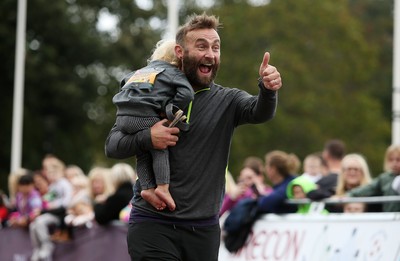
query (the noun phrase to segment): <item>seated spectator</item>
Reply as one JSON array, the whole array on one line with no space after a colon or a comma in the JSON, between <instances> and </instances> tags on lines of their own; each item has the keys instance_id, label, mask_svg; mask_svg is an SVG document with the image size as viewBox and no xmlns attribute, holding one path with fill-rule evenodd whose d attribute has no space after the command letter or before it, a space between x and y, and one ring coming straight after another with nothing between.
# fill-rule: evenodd
<instances>
[{"instance_id":1,"label":"seated spectator","mask_svg":"<svg viewBox=\"0 0 400 261\"><path fill-rule=\"evenodd\" d=\"M341 161L345 154L345 144L340 140L334 139L326 142L322 153L322 157L327 165L328 169L328 174L317 181L317 189L310 191L306 196L312 200L319 200L330 197L334 195L336 190L338 175L340 171L341 167Z\"/></svg>"},{"instance_id":2,"label":"seated spectator","mask_svg":"<svg viewBox=\"0 0 400 261\"><path fill-rule=\"evenodd\" d=\"M43 169L43 173L50 183L48 192L42 197L47 203L47 209L42 210L41 214L29 225L31 240L33 248L33 253L31 259L32 261L39 260L47 260L52 258L54 246L50 236L50 227L54 226L57 227L63 227L64 223L64 218L66 214L66 209L70 203L73 192L72 186L64 176L65 164L58 158L52 155L48 155L42 160Z\"/></svg>"},{"instance_id":3,"label":"seated spectator","mask_svg":"<svg viewBox=\"0 0 400 261\"><path fill-rule=\"evenodd\" d=\"M65 178L69 180L71 182L74 177L81 176L85 176L85 174L82 169L78 166L73 164L66 166L66 168L64 172Z\"/></svg>"},{"instance_id":4,"label":"seated spectator","mask_svg":"<svg viewBox=\"0 0 400 261\"><path fill-rule=\"evenodd\" d=\"M21 168L17 170L10 173L8 177L8 184L9 196L9 200L7 203L8 205L6 206L10 209L15 209L16 199L16 195L18 191L18 181L20 177L30 172L29 170L24 168Z\"/></svg>"},{"instance_id":5,"label":"seated spectator","mask_svg":"<svg viewBox=\"0 0 400 261\"><path fill-rule=\"evenodd\" d=\"M39 192L42 197L47 194L47 193L49 189L49 182L42 172L43 171L38 170L33 172L33 177L35 189Z\"/></svg>"},{"instance_id":6,"label":"seated spectator","mask_svg":"<svg viewBox=\"0 0 400 261\"><path fill-rule=\"evenodd\" d=\"M366 207L368 206L364 203L360 202L354 202L350 203L345 203L343 206L343 213L362 213L366 212Z\"/></svg>"},{"instance_id":7,"label":"seated spectator","mask_svg":"<svg viewBox=\"0 0 400 261\"><path fill-rule=\"evenodd\" d=\"M367 162L363 156L359 154L354 153L346 155L343 159L341 164L342 166L338 178L338 183L336 188L336 192L334 196L338 198L344 197L347 192L354 188L362 186L368 184L372 181L369 169ZM343 205L332 205L329 210L332 212L343 212ZM368 206L370 211L375 212L381 210L381 204L372 204Z\"/></svg>"},{"instance_id":8,"label":"seated spectator","mask_svg":"<svg viewBox=\"0 0 400 261\"><path fill-rule=\"evenodd\" d=\"M99 203L103 203L110 195L114 193L115 189L111 181L111 171L109 168L99 167L95 167L90 170L88 174L89 182L89 193L92 200L93 204Z\"/></svg>"},{"instance_id":9,"label":"seated spectator","mask_svg":"<svg viewBox=\"0 0 400 261\"><path fill-rule=\"evenodd\" d=\"M391 196L398 195L397 191L393 190L392 184L396 177L400 176L400 145L392 145L387 148L384 159L384 169L386 171L382 173L377 177L370 183L361 187L355 188L349 191L347 195L351 197L360 197L383 196ZM396 202L386 202L382 204L382 210L386 212L400 212L400 203L395 201Z\"/></svg>"},{"instance_id":10,"label":"seated spectator","mask_svg":"<svg viewBox=\"0 0 400 261\"><path fill-rule=\"evenodd\" d=\"M109 196L103 203L98 203L94 205L95 219L99 224L104 225L109 223L114 220L119 220L119 216L122 209L126 207L130 202L133 196L133 184L136 179L136 174L132 167L125 163L116 163L111 169L111 179L113 184L116 189L114 193Z\"/></svg>"},{"instance_id":11,"label":"seated spectator","mask_svg":"<svg viewBox=\"0 0 400 261\"><path fill-rule=\"evenodd\" d=\"M70 238L73 238L73 232L72 227L87 225L89 226L94 219L94 214L93 205L89 193L89 179L83 174L78 174L71 178L71 183L73 187L73 195L70 203L67 209L67 215L64 219L65 223L68 227L68 234Z\"/></svg>"},{"instance_id":12,"label":"seated spectator","mask_svg":"<svg viewBox=\"0 0 400 261\"><path fill-rule=\"evenodd\" d=\"M266 154L265 159L265 168L266 176L273 186L273 191L267 195L260 197L258 201L258 207L260 212L265 213L292 213L297 211L297 207L293 205L285 204L285 200L287 199L286 190L287 186L291 180L292 180L296 177L290 172L297 168L298 164L298 157L293 154L288 154L282 151L273 151Z\"/></svg>"},{"instance_id":13,"label":"seated spectator","mask_svg":"<svg viewBox=\"0 0 400 261\"><path fill-rule=\"evenodd\" d=\"M264 164L262 159L258 157L253 156L249 156L244 160L243 167L249 167L256 171L255 172L259 174L264 175Z\"/></svg>"},{"instance_id":14,"label":"seated spectator","mask_svg":"<svg viewBox=\"0 0 400 261\"><path fill-rule=\"evenodd\" d=\"M256 168L244 167L240 172L236 188L231 191L225 195L222 206L220 212L221 217L225 212L229 210L236 205L236 203L245 198L256 198L260 195L265 195L271 192L271 188L264 183L263 178L263 174L256 171L260 171Z\"/></svg>"},{"instance_id":15,"label":"seated spectator","mask_svg":"<svg viewBox=\"0 0 400 261\"><path fill-rule=\"evenodd\" d=\"M344 196L346 192L354 188L365 185L371 182L371 177L368 165L365 159L362 155L358 154L347 154L343 159L341 165L341 170L339 174L338 179L335 196Z\"/></svg>"},{"instance_id":16,"label":"seated spectator","mask_svg":"<svg viewBox=\"0 0 400 261\"><path fill-rule=\"evenodd\" d=\"M27 174L20 176L18 182L15 205L15 211L11 213L8 218L8 222L9 226L14 227L28 227L29 223L39 215L42 209L42 200L39 192L35 189L33 177L31 173L27 173Z\"/></svg>"},{"instance_id":17,"label":"seated spectator","mask_svg":"<svg viewBox=\"0 0 400 261\"><path fill-rule=\"evenodd\" d=\"M0 229L5 226L8 219L8 210L6 201L8 200L4 192L2 191L0 191Z\"/></svg>"},{"instance_id":18,"label":"seated spectator","mask_svg":"<svg viewBox=\"0 0 400 261\"><path fill-rule=\"evenodd\" d=\"M309 178L312 182L316 182L323 177L323 169L322 171L323 166L322 159L320 155L316 153L314 153L306 156L303 162L303 172L302 176Z\"/></svg>"},{"instance_id":19,"label":"seated spectator","mask_svg":"<svg viewBox=\"0 0 400 261\"><path fill-rule=\"evenodd\" d=\"M80 200L73 202L70 206L67 211L67 214L64 220L65 220L66 225L70 227L76 227L85 225L90 226L91 222L92 221L93 221L95 216L92 203L90 202L88 198L87 199L81 198ZM69 234L72 236L73 238L73 234Z\"/></svg>"},{"instance_id":20,"label":"seated spectator","mask_svg":"<svg viewBox=\"0 0 400 261\"><path fill-rule=\"evenodd\" d=\"M253 170L256 174L255 178L253 182L255 186L255 187L252 188L255 193L259 195L265 195L272 191L272 189L265 181L264 164L261 158L260 158L253 156L251 156L246 158L243 164L243 167L248 167Z\"/></svg>"},{"instance_id":21,"label":"seated spectator","mask_svg":"<svg viewBox=\"0 0 400 261\"><path fill-rule=\"evenodd\" d=\"M312 190L316 189L316 185L312 180L305 176L300 176L290 181L286 189L286 192L288 199L307 199L307 198L306 194ZM301 204L297 205L297 213L304 214L309 213L312 203L304 203L306 204ZM325 209L322 209L322 213L326 214L329 212Z\"/></svg>"}]
</instances>

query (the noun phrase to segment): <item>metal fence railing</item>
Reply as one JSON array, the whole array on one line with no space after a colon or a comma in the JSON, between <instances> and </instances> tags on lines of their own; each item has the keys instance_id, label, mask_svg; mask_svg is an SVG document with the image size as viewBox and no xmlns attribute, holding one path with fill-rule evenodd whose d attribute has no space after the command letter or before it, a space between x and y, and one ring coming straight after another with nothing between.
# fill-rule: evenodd
<instances>
[{"instance_id":1,"label":"metal fence railing","mask_svg":"<svg viewBox=\"0 0 400 261\"><path fill-rule=\"evenodd\" d=\"M318 201L313 201L309 199L290 199L286 200L286 203L291 204L304 204L308 203L319 202L327 204L335 204L352 203L356 202L370 204L377 203L394 202L398 201L400 205L400 195L398 196L385 196L363 197L354 197L332 198L328 198Z\"/></svg>"}]
</instances>

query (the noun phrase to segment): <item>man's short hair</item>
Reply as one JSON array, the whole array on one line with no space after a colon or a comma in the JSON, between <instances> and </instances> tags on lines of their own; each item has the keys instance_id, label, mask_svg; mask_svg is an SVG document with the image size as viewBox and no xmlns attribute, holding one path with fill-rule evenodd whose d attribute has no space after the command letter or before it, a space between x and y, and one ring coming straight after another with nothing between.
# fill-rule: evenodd
<instances>
[{"instance_id":1,"label":"man's short hair","mask_svg":"<svg viewBox=\"0 0 400 261\"><path fill-rule=\"evenodd\" d=\"M221 25L219 21L219 18L213 15L208 15L204 13L200 15L194 14L188 17L186 23L179 28L177 33L176 36L176 43L182 46L184 45L185 36L186 36L188 32L199 29L213 29L217 31L220 27Z\"/></svg>"},{"instance_id":2,"label":"man's short hair","mask_svg":"<svg viewBox=\"0 0 400 261\"><path fill-rule=\"evenodd\" d=\"M344 157L345 153L345 146L344 142L338 139L334 139L326 142L324 148L329 154L332 158L340 160Z\"/></svg>"}]
</instances>

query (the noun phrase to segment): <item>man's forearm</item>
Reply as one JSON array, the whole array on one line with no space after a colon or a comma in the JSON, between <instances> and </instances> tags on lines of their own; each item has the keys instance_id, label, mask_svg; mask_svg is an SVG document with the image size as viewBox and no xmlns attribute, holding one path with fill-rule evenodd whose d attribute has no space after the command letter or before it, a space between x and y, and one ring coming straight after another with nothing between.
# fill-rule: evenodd
<instances>
[{"instance_id":1,"label":"man's forearm","mask_svg":"<svg viewBox=\"0 0 400 261\"><path fill-rule=\"evenodd\" d=\"M146 129L138 132L134 134L129 134L121 132L118 128L114 125L109 134L106 140L105 147L105 153L107 157L119 159L125 159L131 157L148 150L152 149L152 144L151 140L150 129Z\"/></svg>"}]
</instances>

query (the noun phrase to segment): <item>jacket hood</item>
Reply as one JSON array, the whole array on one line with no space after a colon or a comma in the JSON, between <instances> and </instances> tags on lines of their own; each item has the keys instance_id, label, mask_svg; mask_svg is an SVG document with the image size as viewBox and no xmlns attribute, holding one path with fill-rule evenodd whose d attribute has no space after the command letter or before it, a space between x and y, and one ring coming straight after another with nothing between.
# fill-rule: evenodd
<instances>
[{"instance_id":1,"label":"jacket hood","mask_svg":"<svg viewBox=\"0 0 400 261\"><path fill-rule=\"evenodd\" d=\"M306 194L311 191L316 189L317 187L315 183L308 178L303 176L299 176L292 180L288 185L286 189L286 193L288 198L291 199L293 199L293 189L292 189L294 185L298 185L302 188L305 193Z\"/></svg>"}]
</instances>

